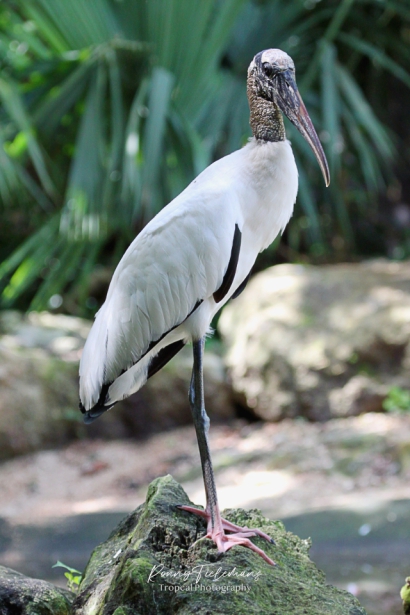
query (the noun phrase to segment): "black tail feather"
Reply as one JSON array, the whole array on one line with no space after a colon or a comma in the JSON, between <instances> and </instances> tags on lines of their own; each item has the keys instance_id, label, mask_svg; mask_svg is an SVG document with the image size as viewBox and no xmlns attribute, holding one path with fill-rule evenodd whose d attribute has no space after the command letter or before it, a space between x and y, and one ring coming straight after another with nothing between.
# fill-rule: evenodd
<instances>
[{"instance_id":1,"label":"black tail feather","mask_svg":"<svg viewBox=\"0 0 410 615\"><path fill-rule=\"evenodd\" d=\"M81 401L79 403L79 407L84 416L83 419L85 424L89 424L98 418L105 412L111 408L115 404L105 405L104 404L107 396L108 390L112 383L108 383L103 385L101 391L99 399L95 406L89 410L85 408Z\"/></svg>"},{"instance_id":2,"label":"black tail feather","mask_svg":"<svg viewBox=\"0 0 410 615\"><path fill-rule=\"evenodd\" d=\"M176 354L180 351L185 344L184 340L179 340L161 349L155 357L150 362L147 375L147 379L154 375L158 371ZM112 383L112 382L102 385L100 396L97 403L89 410L86 409L80 400L79 407L84 416L83 419L85 424L90 424L108 410L115 404L106 405L106 401L108 390Z\"/></svg>"},{"instance_id":3,"label":"black tail feather","mask_svg":"<svg viewBox=\"0 0 410 615\"><path fill-rule=\"evenodd\" d=\"M87 410L84 414L83 420L85 424L89 424L91 423L98 418L106 411L113 406L109 406L99 407L95 406L92 410L88 411Z\"/></svg>"}]
</instances>

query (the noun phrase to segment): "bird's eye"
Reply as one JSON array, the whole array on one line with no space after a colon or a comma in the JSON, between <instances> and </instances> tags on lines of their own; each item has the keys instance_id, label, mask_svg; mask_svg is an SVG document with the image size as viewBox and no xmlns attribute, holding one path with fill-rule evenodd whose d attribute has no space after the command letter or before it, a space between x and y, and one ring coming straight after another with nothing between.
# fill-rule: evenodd
<instances>
[{"instance_id":1,"label":"bird's eye","mask_svg":"<svg viewBox=\"0 0 410 615\"><path fill-rule=\"evenodd\" d=\"M267 62L266 62L262 64L263 68L263 69L266 75L271 78L271 77L275 76L275 71L271 64Z\"/></svg>"}]
</instances>

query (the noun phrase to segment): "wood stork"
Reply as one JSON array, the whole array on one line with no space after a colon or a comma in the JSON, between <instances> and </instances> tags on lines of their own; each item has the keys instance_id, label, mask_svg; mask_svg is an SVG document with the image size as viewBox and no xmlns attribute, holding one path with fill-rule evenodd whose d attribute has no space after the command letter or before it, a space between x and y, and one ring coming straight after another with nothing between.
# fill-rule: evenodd
<instances>
[{"instance_id":1,"label":"wood stork","mask_svg":"<svg viewBox=\"0 0 410 615\"><path fill-rule=\"evenodd\" d=\"M243 545L255 551L271 564L272 560L248 539L254 536L270 537L259 530L236 526L221 518L208 441L209 420L204 405L203 372L204 341L214 315L229 299L237 296L244 288L258 253L267 248L284 229L292 214L298 187L298 174L290 143L286 139L282 113L296 126L313 149L328 186L329 172L325 155L296 85L294 63L286 53L276 48L257 53L248 69L247 90L253 136L246 146L210 165L142 230L126 251L113 276L105 302L97 314L83 351L80 366L80 405L86 423L93 421L117 402L136 392L188 342L193 343L193 368L189 397L199 448L206 495L206 511L181 505L182 510L198 514L207 520L207 536L215 542L221 553L236 545Z\"/></svg>"}]
</instances>

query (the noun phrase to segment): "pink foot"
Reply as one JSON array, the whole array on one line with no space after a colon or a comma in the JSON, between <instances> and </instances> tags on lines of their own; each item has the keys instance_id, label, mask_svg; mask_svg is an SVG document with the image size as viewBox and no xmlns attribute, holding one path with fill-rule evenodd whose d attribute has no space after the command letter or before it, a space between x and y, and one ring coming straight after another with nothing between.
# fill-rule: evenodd
<instances>
[{"instance_id":1,"label":"pink foot","mask_svg":"<svg viewBox=\"0 0 410 615\"><path fill-rule=\"evenodd\" d=\"M207 533L204 537L212 540L217 546L219 552L225 552L236 545L241 545L250 549L262 557L265 561L271 565L276 565L274 561L267 556L264 551L252 543L249 539L250 537L259 536L271 543L274 544L273 539L265 533L260 530L246 527L241 527L226 520L221 518L222 529L211 528L211 517L208 512L189 506L180 505L176 508L198 515L207 521ZM231 532L227 536L225 532Z\"/></svg>"}]
</instances>

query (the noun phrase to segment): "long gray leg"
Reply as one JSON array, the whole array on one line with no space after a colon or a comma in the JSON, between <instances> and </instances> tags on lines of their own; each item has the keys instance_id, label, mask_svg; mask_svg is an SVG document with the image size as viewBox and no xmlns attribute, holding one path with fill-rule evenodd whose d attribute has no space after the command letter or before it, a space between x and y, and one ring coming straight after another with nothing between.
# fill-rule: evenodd
<instances>
[{"instance_id":1,"label":"long gray leg","mask_svg":"<svg viewBox=\"0 0 410 615\"><path fill-rule=\"evenodd\" d=\"M189 399L198 442L207 502L207 511L210 516L211 526L213 531L218 525L222 531L221 519L218 505L216 487L209 446L208 436L210 421L205 409L203 377L203 356L205 339L204 337L193 343L193 369L189 394Z\"/></svg>"}]
</instances>

